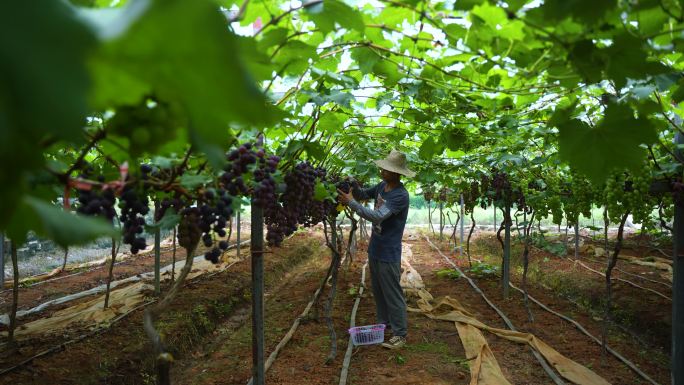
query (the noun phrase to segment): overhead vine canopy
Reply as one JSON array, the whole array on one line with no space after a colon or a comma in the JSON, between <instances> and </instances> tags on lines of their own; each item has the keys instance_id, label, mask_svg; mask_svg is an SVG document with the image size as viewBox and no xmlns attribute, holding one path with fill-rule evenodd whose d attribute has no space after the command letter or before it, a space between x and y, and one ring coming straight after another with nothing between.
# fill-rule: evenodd
<instances>
[{"instance_id":1,"label":"overhead vine canopy","mask_svg":"<svg viewBox=\"0 0 684 385\"><path fill-rule=\"evenodd\" d=\"M406 151L419 174L416 182L449 185L477 169L572 168L600 185L614 169L639 169L649 153L660 174L671 175L679 170L672 138L681 128L675 120L684 91L681 45L684 40L684 2L672 0L434 1L251 0L237 1L74 0L69 3L50 0L8 1L0 4L0 160L3 165L0 175L0 227L19 240L30 229L54 235L62 218L44 204L67 198L76 164L83 160L100 161L109 181L118 177L122 163L180 164L189 146L196 150L188 161L198 170L185 184L201 183L201 171L221 168L225 152L240 139L264 133L267 146L289 163L302 157L331 169L363 177L376 172L370 161L395 147Z\"/></svg>"}]
</instances>

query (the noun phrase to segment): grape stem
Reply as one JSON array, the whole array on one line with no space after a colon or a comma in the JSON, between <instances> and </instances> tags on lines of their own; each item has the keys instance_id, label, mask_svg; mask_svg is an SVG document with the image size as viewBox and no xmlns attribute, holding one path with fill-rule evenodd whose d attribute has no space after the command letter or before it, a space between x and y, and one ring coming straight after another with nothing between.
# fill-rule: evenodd
<instances>
[{"instance_id":1,"label":"grape stem","mask_svg":"<svg viewBox=\"0 0 684 385\"><path fill-rule=\"evenodd\" d=\"M623 240L623 232L625 223L630 212L627 212L623 214L618 230L616 242L613 253L608 263L605 275L606 279L606 294L607 296L604 314L602 340L602 355L601 359L604 364L607 352L607 341L609 320L611 315L610 312L612 304L612 282L611 278L612 270L616 265L619 253L621 249Z\"/></svg>"},{"instance_id":2,"label":"grape stem","mask_svg":"<svg viewBox=\"0 0 684 385\"><path fill-rule=\"evenodd\" d=\"M468 259L469 267L472 268L472 262L470 252L470 241L473 233L476 226L476 223L474 217L474 209L473 207L470 211L470 216L472 223L466 244L466 254Z\"/></svg>"},{"instance_id":3,"label":"grape stem","mask_svg":"<svg viewBox=\"0 0 684 385\"><path fill-rule=\"evenodd\" d=\"M103 139L106 135L106 131L101 129L96 132L91 138L90 142L84 147L76 160L62 175L63 180L65 184L68 179L70 174L79 167L81 166L85 157L96 144L99 140Z\"/></svg>"},{"instance_id":4,"label":"grape stem","mask_svg":"<svg viewBox=\"0 0 684 385\"><path fill-rule=\"evenodd\" d=\"M534 222L535 211L533 211L531 215L530 219L524 229L525 243L523 255L523 265L522 288L523 294L524 304L528 313L528 318L530 322L534 322L534 318L533 314L529 305L527 289L527 277L529 261L529 256L530 244L531 240L530 235L531 228ZM524 211L524 217L528 214ZM526 217L524 220L527 221Z\"/></svg>"},{"instance_id":5,"label":"grape stem","mask_svg":"<svg viewBox=\"0 0 684 385\"><path fill-rule=\"evenodd\" d=\"M182 162L179 166L172 169L172 173L169 179L165 185L163 185L162 189L166 190L172 185L176 178L178 176L184 173L188 165L189 158L193 150L193 146L191 145L186 152L186 153Z\"/></svg>"},{"instance_id":6,"label":"grape stem","mask_svg":"<svg viewBox=\"0 0 684 385\"><path fill-rule=\"evenodd\" d=\"M331 287L325 308L326 314L326 320L330 335L331 346L330 351L326 359L325 364L327 365L333 362L337 353L337 345L336 334L332 318L332 308L336 293L337 281L337 276L341 257L337 247L338 242L342 242L344 240L338 239L338 234L336 230L336 221L334 217L324 220L324 231L326 239L326 244L332 253L331 270ZM327 233L328 223L331 228L331 236L329 238Z\"/></svg>"},{"instance_id":7,"label":"grape stem","mask_svg":"<svg viewBox=\"0 0 684 385\"><path fill-rule=\"evenodd\" d=\"M154 323L161 313L165 311L178 293L187 276L191 270L194 258L194 253L197 247L197 242L189 248L186 248L186 259L185 263L172 287L160 301L155 305L145 310L144 315L144 329L154 348L158 374L158 385L170 385L170 363L172 359L171 355L166 351L166 347L161 336Z\"/></svg>"},{"instance_id":8,"label":"grape stem","mask_svg":"<svg viewBox=\"0 0 684 385\"><path fill-rule=\"evenodd\" d=\"M681 134L684 135L684 131L682 131L682 128L673 121L667 114L663 103L661 99L660 94L656 91L654 91L654 94L661 108L662 114L665 118L670 124L673 127Z\"/></svg>"}]
</instances>

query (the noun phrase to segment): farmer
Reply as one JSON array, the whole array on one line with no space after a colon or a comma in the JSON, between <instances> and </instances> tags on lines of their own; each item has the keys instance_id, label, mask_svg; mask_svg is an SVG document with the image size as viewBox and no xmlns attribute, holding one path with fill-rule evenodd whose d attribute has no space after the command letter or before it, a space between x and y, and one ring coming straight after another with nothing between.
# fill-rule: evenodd
<instances>
[{"instance_id":1,"label":"farmer","mask_svg":"<svg viewBox=\"0 0 684 385\"><path fill-rule=\"evenodd\" d=\"M340 203L348 205L353 211L373 224L371 237L368 247L369 262L373 294L376 305L377 322L388 325L394 335L381 345L392 350L400 348L406 343L407 327L407 316L406 303L400 283L402 246L401 242L409 208L409 194L400 180L400 176L414 177L415 173L407 168L406 155L393 149L387 158L374 161L380 168L382 182L373 187L346 193L338 189ZM375 205L373 211L359 203L354 199L365 200L375 197Z\"/></svg>"}]
</instances>

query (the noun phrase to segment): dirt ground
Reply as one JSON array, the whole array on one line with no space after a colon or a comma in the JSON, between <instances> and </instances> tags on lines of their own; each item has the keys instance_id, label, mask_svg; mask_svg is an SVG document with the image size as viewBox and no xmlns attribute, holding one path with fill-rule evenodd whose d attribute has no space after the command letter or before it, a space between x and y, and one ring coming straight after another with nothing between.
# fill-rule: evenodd
<instances>
[{"instance_id":1,"label":"dirt ground","mask_svg":"<svg viewBox=\"0 0 684 385\"><path fill-rule=\"evenodd\" d=\"M46 302L72 294L91 289L98 286L106 284L109 273L109 262L87 269L77 270L67 270L53 277L49 281L28 285L20 285L18 297L18 310L27 310ZM155 262L153 252L147 252L125 258L121 263L115 264L113 271L113 282L143 273L153 271ZM60 305L52 306L40 313L22 318L22 321L27 322L39 318L47 317L54 312L79 302L73 301ZM0 290L0 308L7 312L12 300L12 289ZM163 267L171 264L174 259L172 247L167 247L161 249L160 258L160 265ZM183 248L177 246L175 260L182 263L185 259L186 254ZM242 241L249 238L249 232L243 231ZM242 254L248 253L249 247L242 245ZM196 254L200 255L205 251L201 247ZM234 236L230 244L235 242ZM6 330L1 326L0 330ZM177 274L180 269L176 269Z\"/></svg>"},{"instance_id":2,"label":"dirt ground","mask_svg":"<svg viewBox=\"0 0 684 385\"><path fill-rule=\"evenodd\" d=\"M223 273L189 282L157 326L163 330L175 359L172 371L173 384L246 384L251 375L251 340L250 267L248 258ZM142 330L142 311L137 311L109 329L95 336L67 346L61 351L38 358L21 368L0 377L0 384L39 384L48 380L55 384L153 384L153 365L151 348ZM409 313L409 342L402 350L390 351L377 345L354 347L349 372L348 384L466 384L470 383L469 362L453 323L431 319L419 313ZM331 287L326 286L316 310L318 316L305 319L267 373L266 382L270 384L337 384L348 339L349 316L360 284L361 270L366 258L362 242L352 264L341 268L332 315L336 331L337 353L335 359L326 365L331 339L325 320L325 305ZM267 357L303 310L320 284L330 262L330 255L319 232L306 231L296 235L266 257L266 319L265 332ZM586 366L613 384L640 384L646 382L611 355L602 360L601 347L566 322L532 304L535 321L530 323L520 294L514 290L504 301L499 279L493 276L473 277L480 288L510 319L519 330L531 332L564 355ZM669 331L644 330L633 326L640 323L660 328L669 315L666 300L646 291L621 283L614 283L616 303L629 307L617 318L628 320L627 327L611 327L609 344L661 384L669 381L667 347L663 346ZM530 278L529 293L551 308L575 319L600 339L602 322L591 303L601 299L604 279L571 261L534 249L531 258L534 271ZM437 271L451 267L420 235L404 236L413 253L412 265L421 275L429 291L436 297L448 295L456 298L481 321L491 326L505 328L501 319L464 280L437 276ZM514 384L553 384L528 348L483 332L507 379ZM21 347L19 354L0 359L0 368L6 368L48 347L62 343L67 339L59 336L34 341ZM474 257L494 261L495 240L484 234L471 246ZM369 289L361 299L356 325L375 324L373 299ZM646 267L619 263L624 271L658 280L657 273ZM666 286L616 272L620 276L666 294ZM585 256L582 261L593 268L603 270L602 261ZM130 275L150 270L149 265L142 265L135 273L132 265ZM467 268L467 261L450 256L460 266ZM513 269L513 283L519 284L518 270ZM640 303L641 312L633 313L632 306ZM96 284L83 280L84 287ZM50 290L50 283L40 290Z\"/></svg>"},{"instance_id":3,"label":"dirt ground","mask_svg":"<svg viewBox=\"0 0 684 385\"><path fill-rule=\"evenodd\" d=\"M407 347L399 351L390 351L377 346L355 347L351 363L348 383L353 384L466 384L470 381L468 362L454 325L448 322L436 321L415 313L409 313L410 332ZM329 349L330 339L324 322L309 322L302 325L266 375L266 382L276 384L338 384L344 352L347 346L348 319L357 290L360 274L365 257L360 254L347 273L340 277L339 290L333 316L337 333L338 356L330 365L324 365ZM532 332L566 356L588 367L614 384L637 384L644 383L627 367L612 356L601 361L601 348L567 322L538 308L534 309L535 323L530 323L520 295L516 293L504 301L497 278L475 279L484 292L506 313L519 330ZM250 327L247 323L199 353L203 359L184 362L175 371L181 384L245 384L250 378L251 347L249 343ZM435 296L448 295L457 298L482 321L489 325L506 328L501 319L464 280L451 280L437 276L435 272L450 267L423 239L406 240L412 246L414 258L413 265L422 276L430 292ZM312 296L324 271L324 266L318 266L314 277L296 273L284 289L271 295L267 304L267 330L281 333L266 332L267 354L273 349ZM507 379L516 384L543 384L552 383L528 348L487 334L487 339ZM611 331L610 345L636 363L656 380L666 383L669 376L668 363L658 362L648 350L620 331ZM582 314L575 304L549 294L543 287L532 287L531 294L556 310L574 317L595 335L600 335L601 323L589 315ZM356 325L375 323L373 297L368 293L360 302ZM460 259L459 264L466 266L466 261ZM585 279L594 279L591 273Z\"/></svg>"},{"instance_id":4,"label":"dirt ground","mask_svg":"<svg viewBox=\"0 0 684 385\"><path fill-rule=\"evenodd\" d=\"M612 274L613 305L611 316L614 328L618 328L621 334L627 338L636 340L641 344L645 351L652 350L660 364L667 366L670 349L672 301L662 296L672 297L671 282L663 277L663 271L652 267L637 265L618 258L618 262ZM555 256L543 250L532 248L530 252L529 280L534 284L529 290L536 290L537 295L546 295L548 301L541 301L547 305L561 299L571 302L573 311L586 314L591 318L602 320L606 296L605 277L587 269L589 267L602 273L606 270L607 259L588 252L581 252L576 261L572 251L565 257ZM473 241L472 249L475 257L480 257L493 264L500 264L500 248L492 233L485 233ZM663 259L664 255L646 247L634 247L632 240L628 240L620 255L638 256L647 261L655 257ZM521 262L522 244L515 244L512 248L512 280L519 288L522 274ZM585 239L586 243L603 247L603 241L593 242L589 239Z\"/></svg>"}]
</instances>

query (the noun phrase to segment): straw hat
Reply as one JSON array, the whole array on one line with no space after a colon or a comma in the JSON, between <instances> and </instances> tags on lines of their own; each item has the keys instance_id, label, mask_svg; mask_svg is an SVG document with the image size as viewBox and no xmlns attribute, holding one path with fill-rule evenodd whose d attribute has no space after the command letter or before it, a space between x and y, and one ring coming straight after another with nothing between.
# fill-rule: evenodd
<instances>
[{"instance_id":1,"label":"straw hat","mask_svg":"<svg viewBox=\"0 0 684 385\"><path fill-rule=\"evenodd\" d=\"M400 174L409 177L415 177L416 173L408 168L407 163L406 155L404 153L394 150L392 150L388 156L384 159L379 160L375 160L375 164L381 168L386 170Z\"/></svg>"}]
</instances>

